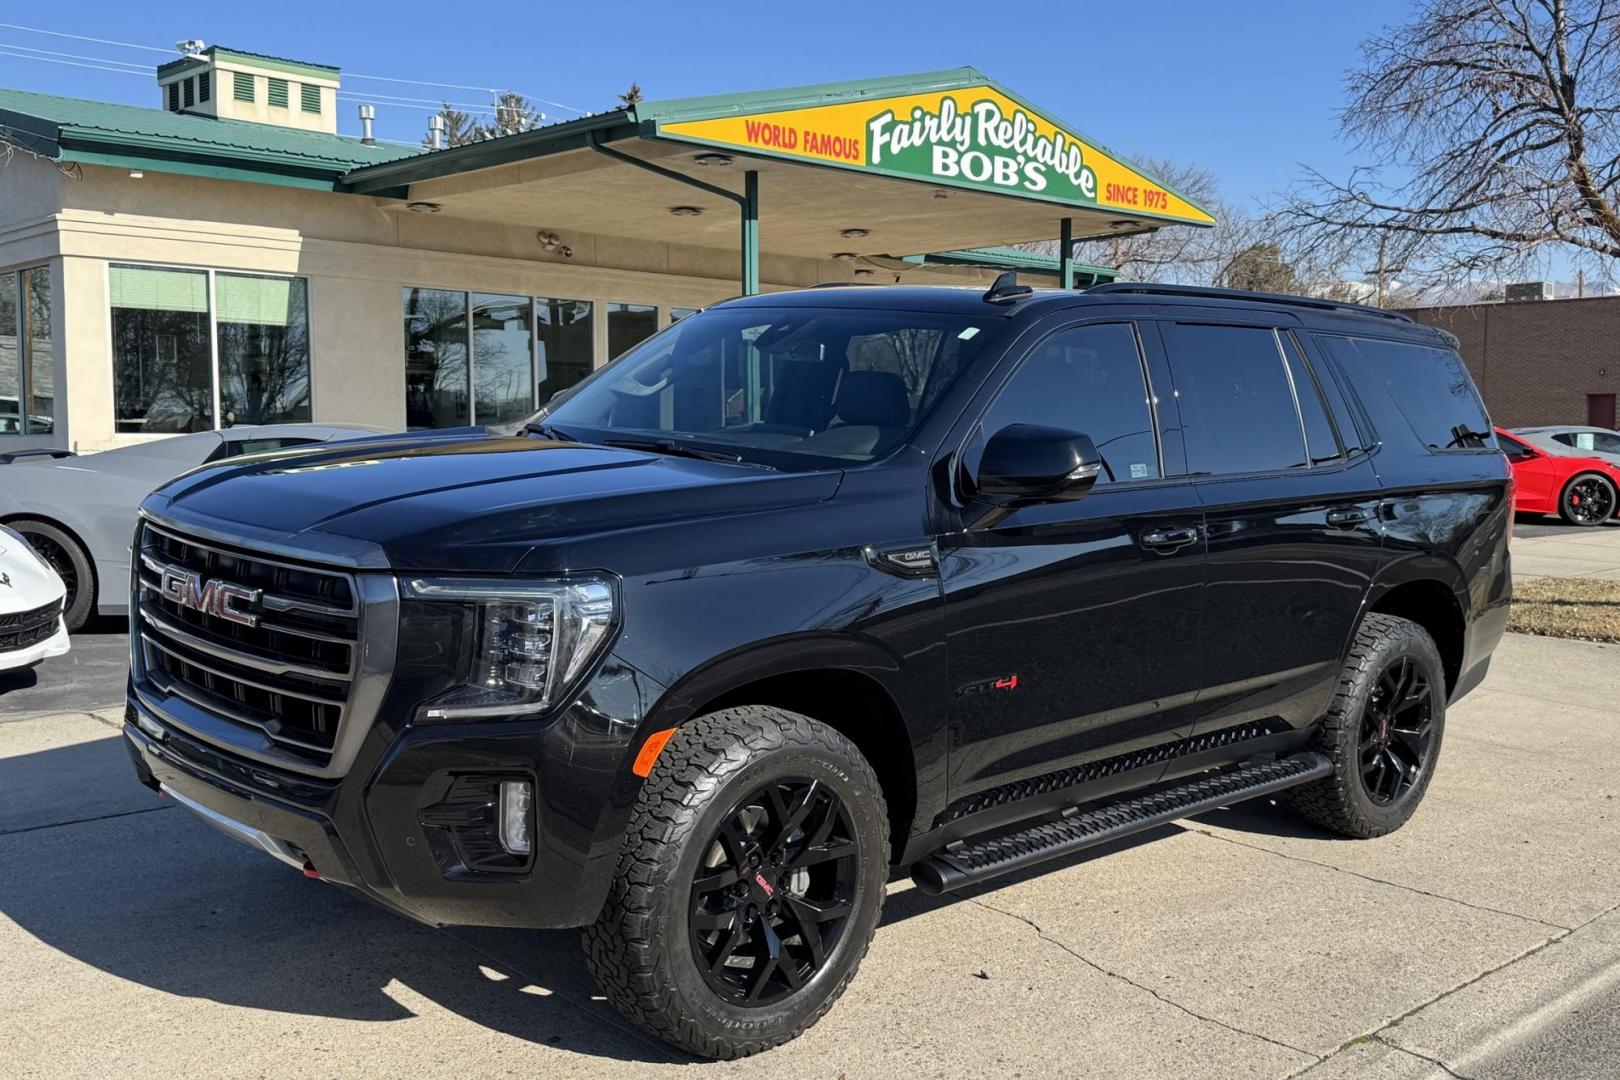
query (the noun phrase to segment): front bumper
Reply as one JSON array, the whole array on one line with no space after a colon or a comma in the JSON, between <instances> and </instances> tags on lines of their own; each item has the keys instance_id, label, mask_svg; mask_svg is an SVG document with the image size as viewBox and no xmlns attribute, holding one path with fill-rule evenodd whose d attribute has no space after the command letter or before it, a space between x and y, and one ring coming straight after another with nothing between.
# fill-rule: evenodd
<instances>
[{"instance_id":1,"label":"front bumper","mask_svg":"<svg viewBox=\"0 0 1620 1080\"><path fill-rule=\"evenodd\" d=\"M0 651L0 671L26 667L48 658L66 654L70 648L70 639L64 623L59 620L56 632L44 640L19 650Z\"/></svg>"},{"instance_id":2,"label":"front bumper","mask_svg":"<svg viewBox=\"0 0 1620 1080\"><path fill-rule=\"evenodd\" d=\"M595 919L609 887L638 783L628 768L642 710L622 692L628 681L621 669L609 676L614 695L593 683L577 703L543 724L512 723L376 726L348 777L328 779L280 770L215 747L167 721L131 693L123 731L140 782L168 795L216 828L285 862L415 920L434 925L481 925L540 928L586 925ZM468 780L523 778L534 784L533 855L524 863L490 869L467 854L480 849L457 830Z\"/></svg>"}]
</instances>

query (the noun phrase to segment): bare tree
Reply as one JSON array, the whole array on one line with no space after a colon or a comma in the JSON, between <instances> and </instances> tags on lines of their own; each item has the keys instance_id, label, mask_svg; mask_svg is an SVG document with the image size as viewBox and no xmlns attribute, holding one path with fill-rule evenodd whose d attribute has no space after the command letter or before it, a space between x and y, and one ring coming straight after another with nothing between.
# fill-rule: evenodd
<instances>
[{"instance_id":1,"label":"bare tree","mask_svg":"<svg viewBox=\"0 0 1620 1080\"><path fill-rule=\"evenodd\" d=\"M638 82L633 82L627 91L617 96L622 106L628 108L640 103L643 99L643 92Z\"/></svg>"},{"instance_id":2,"label":"bare tree","mask_svg":"<svg viewBox=\"0 0 1620 1080\"><path fill-rule=\"evenodd\" d=\"M1620 7L1612 0L1424 0L1414 20L1363 43L1363 66L1350 74L1342 130L1380 164L1358 167L1342 182L1315 171L1287 197L1278 215L1285 238L1317 262L1368 271L1376 251L1378 281L1398 272L1407 283L1457 283L1481 274L1520 273L1556 249L1586 257L1611 275L1620 252L1620 219L1616 199L1620 168Z\"/></svg>"},{"instance_id":3,"label":"bare tree","mask_svg":"<svg viewBox=\"0 0 1620 1080\"><path fill-rule=\"evenodd\" d=\"M1264 241L1254 243L1238 252L1219 270L1214 283L1224 288L1280 293L1299 293L1307 289L1277 243Z\"/></svg>"}]
</instances>

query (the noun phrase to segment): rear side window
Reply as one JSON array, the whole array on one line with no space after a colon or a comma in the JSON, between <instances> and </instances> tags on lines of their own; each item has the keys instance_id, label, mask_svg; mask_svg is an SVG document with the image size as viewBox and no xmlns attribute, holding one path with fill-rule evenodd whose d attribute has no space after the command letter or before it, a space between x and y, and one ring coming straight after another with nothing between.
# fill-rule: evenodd
<instances>
[{"instance_id":1,"label":"rear side window","mask_svg":"<svg viewBox=\"0 0 1620 1080\"><path fill-rule=\"evenodd\" d=\"M1279 333L1306 437L1307 447L1312 465L1334 462L1341 457L1341 448L1323 402L1321 388L1291 335Z\"/></svg>"},{"instance_id":2,"label":"rear side window","mask_svg":"<svg viewBox=\"0 0 1620 1080\"><path fill-rule=\"evenodd\" d=\"M1026 423L1086 433L1095 444L1106 466L1097 483L1152 479L1160 476L1159 456L1141 354L1133 326L1122 322L1081 326L1056 332L1038 344L1019 366L988 409L981 423L980 453L985 440L1007 426ZM970 469L977 467L977 459L966 462Z\"/></svg>"},{"instance_id":3,"label":"rear side window","mask_svg":"<svg viewBox=\"0 0 1620 1080\"><path fill-rule=\"evenodd\" d=\"M1620 436L1597 432L1556 433L1552 438L1563 444L1579 450L1613 453L1620 453Z\"/></svg>"},{"instance_id":4,"label":"rear side window","mask_svg":"<svg viewBox=\"0 0 1620 1080\"><path fill-rule=\"evenodd\" d=\"M1277 470L1307 465L1304 433L1288 371L1276 334L1270 328L1198 324L1173 324L1165 326L1185 436L1189 472L1196 474L1227 474Z\"/></svg>"},{"instance_id":5,"label":"rear side window","mask_svg":"<svg viewBox=\"0 0 1620 1080\"><path fill-rule=\"evenodd\" d=\"M1361 338L1318 336L1318 340L1335 359L1347 365L1362 364L1382 383L1420 441L1433 451L1496 449L1496 441L1482 402L1460 357L1454 351L1416 344Z\"/></svg>"}]
</instances>

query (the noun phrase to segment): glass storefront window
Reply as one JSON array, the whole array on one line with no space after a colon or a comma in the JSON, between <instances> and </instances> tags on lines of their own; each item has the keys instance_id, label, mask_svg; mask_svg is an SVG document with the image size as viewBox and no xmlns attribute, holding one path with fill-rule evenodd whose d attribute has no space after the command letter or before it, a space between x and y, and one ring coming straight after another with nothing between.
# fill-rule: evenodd
<instances>
[{"instance_id":1,"label":"glass storefront window","mask_svg":"<svg viewBox=\"0 0 1620 1080\"><path fill-rule=\"evenodd\" d=\"M658 331L657 308L651 305L612 302L607 304L608 361L612 360Z\"/></svg>"},{"instance_id":2,"label":"glass storefront window","mask_svg":"<svg viewBox=\"0 0 1620 1080\"><path fill-rule=\"evenodd\" d=\"M412 429L462 426L471 423L467 337L467 294L459 291L411 288L403 290L406 376L406 426Z\"/></svg>"},{"instance_id":3,"label":"glass storefront window","mask_svg":"<svg viewBox=\"0 0 1620 1080\"><path fill-rule=\"evenodd\" d=\"M301 279L217 273L215 283L217 310L216 316L221 408L224 425L299 422L310 421L310 358L308 334L306 283Z\"/></svg>"},{"instance_id":4,"label":"glass storefront window","mask_svg":"<svg viewBox=\"0 0 1620 1080\"><path fill-rule=\"evenodd\" d=\"M502 423L520 419L533 411L534 387L531 356L532 330L532 304L530 298L479 293L472 296L472 363L475 391L474 422L481 424Z\"/></svg>"},{"instance_id":5,"label":"glass storefront window","mask_svg":"<svg viewBox=\"0 0 1620 1080\"><path fill-rule=\"evenodd\" d=\"M594 331L593 306L590 301L542 299L537 301L537 403L543 405L555 394L574 385L591 372L594 361Z\"/></svg>"},{"instance_id":6,"label":"glass storefront window","mask_svg":"<svg viewBox=\"0 0 1620 1080\"><path fill-rule=\"evenodd\" d=\"M118 432L170 433L206 430L215 428L207 271L114 265L109 268L109 297L111 306L116 428Z\"/></svg>"},{"instance_id":7,"label":"glass storefront window","mask_svg":"<svg viewBox=\"0 0 1620 1080\"><path fill-rule=\"evenodd\" d=\"M18 274L0 274L0 434L19 434L23 431L22 410L20 324L18 301Z\"/></svg>"},{"instance_id":8,"label":"glass storefront window","mask_svg":"<svg viewBox=\"0 0 1620 1080\"><path fill-rule=\"evenodd\" d=\"M49 267L36 267L22 272L23 312L25 326L28 406L26 427L27 433L52 433L54 426L54 360L52 318L52 293Z\"/></svg>"}]
</instances>

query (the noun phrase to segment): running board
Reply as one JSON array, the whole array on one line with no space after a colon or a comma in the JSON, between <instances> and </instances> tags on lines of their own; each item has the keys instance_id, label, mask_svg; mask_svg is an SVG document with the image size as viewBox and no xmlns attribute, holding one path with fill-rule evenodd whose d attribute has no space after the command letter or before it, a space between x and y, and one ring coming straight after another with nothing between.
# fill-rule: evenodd
<instances>
[{"instance_id":1,"label":"running board","mask_svg":"<svg viewBox=\"0 0 1620 1080\"><path fill-rule=\"evenodd\" d=\"M987 839L971 839L953 844L913 865L913 882L925 893L938 894L1019 870L1227 805L1276 792L1327 776L1334 770L1329 758L1317 753L1303 753L1285 758L1242 765L1231 770L1195 777L1173 787L1103 805L1069 812L1065 817Z\"/></svg>"}]
</instances>

